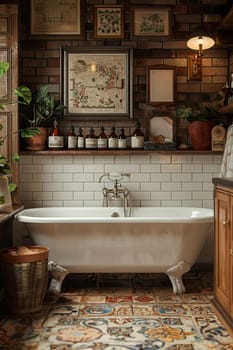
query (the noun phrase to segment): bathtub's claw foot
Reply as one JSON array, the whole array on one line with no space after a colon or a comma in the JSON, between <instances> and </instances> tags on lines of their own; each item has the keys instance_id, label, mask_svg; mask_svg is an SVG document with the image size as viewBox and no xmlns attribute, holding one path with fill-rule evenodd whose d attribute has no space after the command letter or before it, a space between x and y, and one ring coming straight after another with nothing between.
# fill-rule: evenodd
<instances>
[{"instance_id":1,"label":"bathtub's claw foot","mask_svg":"<svg viewBox=\"0 0 233 350\"><path fill-rule=\"evenodd\" d=\"M185 288L182 279L183 274L189 271L191 267L190 265L183 261L181 261L176 265L167 270L166 273L168 276L172 284L174 294L180 294L185 293Z\"/></svg>"},{"instance_id":2,"label":"bathtub's claw foot","mask_svg":"<svg viewBox=\"0 0 233 350\"><path fill-rule=\"evenodd\" d=\"M48 263L48 270L50 274L51 280L48 290L48 293L51 294L56 295L60 294L62 285L63 282L65 277L69 272L64 268L55 263L55 262L52 261Z\"/></svg>"}]
</instances>

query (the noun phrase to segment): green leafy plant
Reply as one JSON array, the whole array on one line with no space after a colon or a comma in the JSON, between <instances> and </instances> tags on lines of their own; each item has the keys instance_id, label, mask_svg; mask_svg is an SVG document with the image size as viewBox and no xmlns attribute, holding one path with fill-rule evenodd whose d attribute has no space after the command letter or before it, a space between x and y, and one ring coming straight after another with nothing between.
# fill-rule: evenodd
<instances>
[{"instance_id":1,"label":"green leafy plant","mask_svg":"<svg viewBox=\"0 0 233 350\"><path fill-rule=\"evenodd\" d=\"M37 128L41 126L46 126L51 122L51 118L58 116L60 112L64 109L64 106L56 101L53 95L49 94L48 86L40 86L33 94L27 86L21 85L15 89L15 93L19 98L18 102L22 105L21 112L21 117L23 118L23 122L26 128L21 131L21 137L31 137L30 132L36 132Z\"/></svg>"},{"instance_id":2,"label":"green leafy plant","mask_svg":"<svg viewBox=\"0 0 233 350\"><path fill-rule=\"evenodd\" d=\"M218 109L222 106L223 100L223 96L221 92L219 92L216 96L214 100L210 101L210 95L208 94L202 94L201 97L201 102L198 104L192 106L188 106L182 105L177 107L176 112L176 117L178 118L182 118L186 119L190 122L195 121L205 121L216 120L218 117Z\"/></svg>"}]
</instances>

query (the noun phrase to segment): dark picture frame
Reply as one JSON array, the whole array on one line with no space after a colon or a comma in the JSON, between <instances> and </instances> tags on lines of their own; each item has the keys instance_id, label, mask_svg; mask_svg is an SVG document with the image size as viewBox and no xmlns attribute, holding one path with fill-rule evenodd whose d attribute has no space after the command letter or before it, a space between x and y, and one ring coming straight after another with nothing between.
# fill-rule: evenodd
<instances>
[{"instance_id":1,"label":"dark picture frame","mask_svg":"<svg viewBox=\"0 0 233 350\"><path fill-rule=\"evenodd\" d=\"M63 102L66 107L64 112L65 117L84 119L96 118L101 119L112 118L132 118L132 62L133 58L132 49L120 48L109 48L62 48L62 82Z\"/></svg>"},{"instance_id":2,"label":"dark picture frame","mask_svg":"<svg viewBox=\"0 0 233 350\"><path fill-rule=\"evenodd\" d=\"M124 5L94 5L94 32L95 38L124 38Z\"/></svg>"},{"instance_id":3,"label":"dark picture frame","mask_svg":"<svg viewBox=\"0 0 233 350\"><path fill-rule=\"evenodd\" d=\"M160 8L152 7L148 8L144 7L142 8L132 8L131 12L132 22L132 35L136 37L163 37L171 35L171 12L170 8Z\"/></svg>"}]
</instances>

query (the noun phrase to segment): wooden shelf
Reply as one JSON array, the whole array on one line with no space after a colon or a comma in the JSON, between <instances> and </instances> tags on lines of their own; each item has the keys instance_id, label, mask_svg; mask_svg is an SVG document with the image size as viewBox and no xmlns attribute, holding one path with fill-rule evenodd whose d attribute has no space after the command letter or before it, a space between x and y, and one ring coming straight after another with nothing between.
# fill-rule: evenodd
<instances>
[{"instance_id":1,"label":"wooden shelf","mask_svg":"<svg viewBox=\"0 0 233 350\"><path fill-rule=\"evenodd\" d=\"M205 151L197 150L145 150L141 149L135 150L130 149L122 150L100 150L94 149L92 150L56 150L50 151L52 150L36 151L21 151L20 154L23 155L36 155L40 156L53 155L76 155L80 156L95 155L135 155L160 154L185 154L183 155L192 154L196 154L205 155L212 154L216 155L217 154L223 154L223 152L219 151L213 151L209 150Z\"/></svg>"}]
</instances>

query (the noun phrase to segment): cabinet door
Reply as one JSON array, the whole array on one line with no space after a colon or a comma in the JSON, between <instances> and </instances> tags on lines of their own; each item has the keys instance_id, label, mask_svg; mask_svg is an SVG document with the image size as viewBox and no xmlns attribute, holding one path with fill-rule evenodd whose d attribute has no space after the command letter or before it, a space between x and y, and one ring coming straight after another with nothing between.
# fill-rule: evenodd
<instances>
[{"instance_id":1,"label":"cabinet door","mask_svg":"<svg viewBox=\"0 0 233 350\"><path fill-rule=\"evenodd\" d=\"M233 221L232 223L233 217L233 195L232 193L231 202L231 229L230 246L230 285L230 315L233 321Z\"/></svg>"},{"instance_id":2,"label":"cabinet door","mask_svg":"<svg viewBox=\"0 0 233 350\"><path fill-rule=\"evenodd\" d=\"M18 152L18 105L14 90L18 84L18 6L15 4L2 4L0 7L0 61L5 61L10 63L10 67L7 73L1 81L0 86L0 101L5 105L5 109L0 111L0 122L3 126L3 128L0 132L3 137L7 136L3 145L0 149L0 153L7 157L10 161L13 154ZM15 162L12 166L13 170L12 181L18 185L18 166ZM17 202L17 190L14 196L14 201Z\"/></svg>"},{"instance_id":3,"label":"cabinet door","mask_svg":"<svg viewBox=\"0 0 233 350\"><path fill-rule=\"evenodd\" d=\"M231 229L231 197L229 193L222 191L217 190L215 196L215 280L215 296L218 301L225 310L229 312L231 295L231 284L230 279L231 275L230 266L230 251Z\"/></svg>"}]
</instances>

